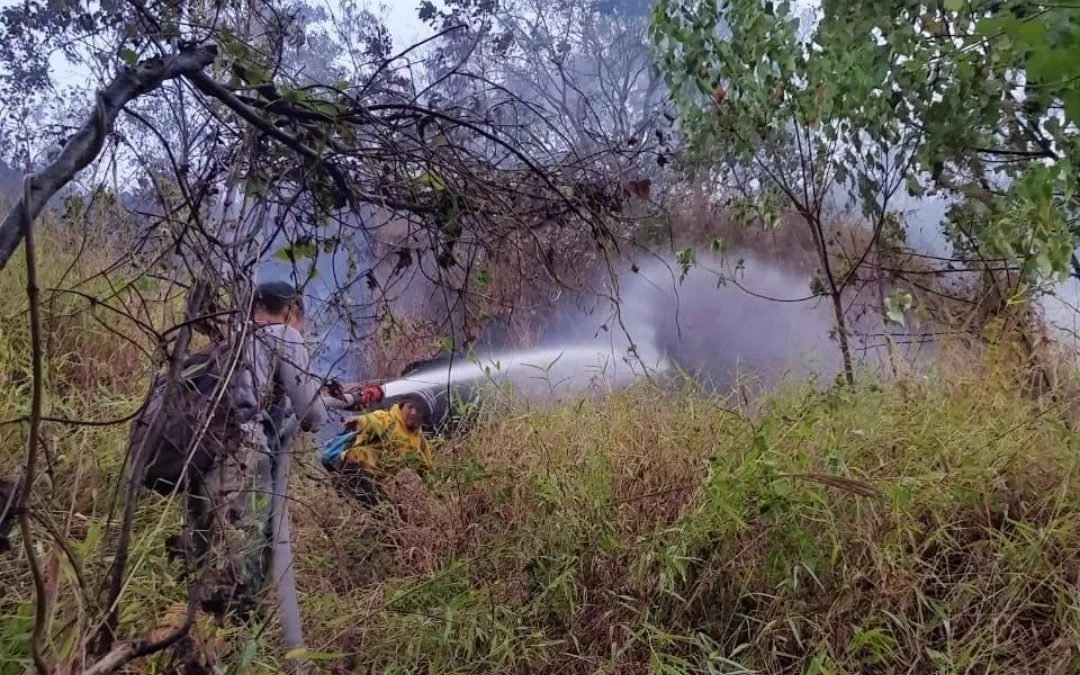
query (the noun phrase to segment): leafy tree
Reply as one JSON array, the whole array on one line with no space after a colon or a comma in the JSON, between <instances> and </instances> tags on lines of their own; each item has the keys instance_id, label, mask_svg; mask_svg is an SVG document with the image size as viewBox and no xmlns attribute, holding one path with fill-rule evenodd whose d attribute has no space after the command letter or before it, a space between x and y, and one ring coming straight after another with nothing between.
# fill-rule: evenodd
<instances>
[{"instance_id":1,"label":"leafy tree","mask_svg":"<svg viewBox=\"0 0 1080 675\"><path fill-rule=\"evenodd\" d=\"M769 227L779 226L778 211L791 206L813 235L820 270L811 290L832 300L836 323L836 334L849 383L854 377L843 295L885 229L891 201L906 178L920 131L905 126L890 112L897 102L891 91L925 75L903 67L897 58L867 42L846 39L842 24L820 24L815 31L808 31L790 3L752 0L677 2L662 0L654 6L650 33L659 65L670 88L690 161L706 162L722 168L740 185L753 213ZM854 263L836 260L826 211L832 197L842 190L856 196L871 224L874 240Z\"/></svg>"},{"instance_id":2,"label":"leafy tree","mask_svg":"<svg viewBox=\"0 0 1080 675\"><path fill-rule=\"evenodd\" d=\"M900 68L913 76L893 87L891 117L906 127L921 130L908 184L913 195L926 190L945 193L957 200L945 229L959 252L970 256L1001 255L1018 264L1027 283L1062 277L1072 265L1074 275L1080 273L1080 265L1073 254L1078 235L1074 206L1077 181L1077 123L1080 119L1080 48L1077 43L1078 9L1073 5L1027 1L948 0L942 3L904 2L855 3L826 1L816 39L824 45L847 45L869 54L893 54L904 60ZM877 129L871 125L866 132L877 137Z\"/></svg>"}]
</instances>

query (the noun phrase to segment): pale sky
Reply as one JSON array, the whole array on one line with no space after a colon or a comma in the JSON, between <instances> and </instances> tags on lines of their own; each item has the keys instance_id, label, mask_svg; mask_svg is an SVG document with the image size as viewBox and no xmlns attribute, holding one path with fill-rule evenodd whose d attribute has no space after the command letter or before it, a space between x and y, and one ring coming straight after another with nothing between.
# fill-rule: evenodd
<instances>
[{"instance_id":1,"label":"pale sky","mask_svg":"<svg viewBox=\"0 0 1080 675\"><path fill-rule=\"evenodd\" d=\"M414 43L431 35L433 31L417 18L417 7L418 3L411 0L389 0L390 7L385 7L385 13L380 12L383 16L387 26L395 40L395 46L399 49Z\"/></svg>"}]
</instances>

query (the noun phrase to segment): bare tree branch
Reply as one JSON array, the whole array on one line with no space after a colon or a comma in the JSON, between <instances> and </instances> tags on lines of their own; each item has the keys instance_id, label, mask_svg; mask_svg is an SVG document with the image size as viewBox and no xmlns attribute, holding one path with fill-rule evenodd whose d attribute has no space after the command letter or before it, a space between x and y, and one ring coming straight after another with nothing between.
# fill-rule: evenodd
<instances>
[{"instance_id":1,"label":"bare tree branch","mask_svg":"<svg viewBox=\"0 0 1080 675\"><path fill-rule=\"evenodd\" d=\"M125 665L137 659L166 649L180 641L188 632L194 623L197 606L197 586L193 583L189 588L189 596L184 618L182 622L159 640L141 640L120 643L114 647L98 661L84 671L82 675L107 675L121 668Z\"/></svg>"},{"instance_id":2,"label":"bare tree branch","mask_svg":"<svg viewBox=\"0 0 1080 675\"><path fill-rule=\"evenodd\" d=\"M77 132L67 140L58 156L49 164L31 176L30 188L9 212L0 227L0 271L4 268L23 238L23 221L33 221L52 197L97 157L121 109L132 100L156 89L165 81L186 74L197 72L211 64L217 56L216 45L204 45L199 47L144 62L133 68L124 68L111 83L97 94L95 111Z\"/></svg>"},{"instance_id":3,"label":"bare tree branch","mask_svg":"<svg viewBox=\"0 0 1080 675\"><path fill-rule=\"evenodd\" d=\"M146 447L128 448L132 455L132 465L117 548L117 552L112 565L108 602L108 613L97 638L97 651L101 654L113 649L119 618L119 603L124 584L124 574L129 553L129 544L136 510L148 459ZM188 298L184 327L180 329L171 353L165 393L168 398L177 384L184 358L192 335L190 320L199 315L200 307L206 300L210 291L206 284L197 284ZM156 425L162 412L158 412L149 424Z\"/></svg>"},{"instance_id":4,"label":"bare tree branch","mask_svg":"<svg viewBox=\"0 0 1080 675\"><path fill-rule=\"evenodd\" d=\"M26 239L26 292L29 309L32 369L31 405L23 481L19 491L19 502L17 510L23 543L33 578L35 590L35 614L31 640L32 657L39 675L47 675L50 671L43 653L42 640L47 620L47 597L43 573L36 555L29 510L29 499L36 476L36 463L39 444L42 408L43 380L43 358L39 296L37 284L36 261L31 217L26 216L21 228ZM31 178L26 176L23 186L24 199L28 199L31 188Z\"/></svg>"}]
</instances>

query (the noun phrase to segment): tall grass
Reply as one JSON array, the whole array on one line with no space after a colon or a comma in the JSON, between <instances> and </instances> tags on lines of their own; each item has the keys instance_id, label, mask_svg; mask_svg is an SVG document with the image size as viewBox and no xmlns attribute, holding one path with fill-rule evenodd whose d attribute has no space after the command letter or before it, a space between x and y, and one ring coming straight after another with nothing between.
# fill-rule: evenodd
<instances>
[{"instance_id":1,"label":"tall grass","mask_svg":"<svg viewBox=\"0 0 1080 675\"><path fill-rule=\"evenodd\" d=\"M86 245L78 230L47 218L40 224L38 277L44 338L44 415L59 422L43 423L38 475L31 497L34 539L44 574L49 606L47 652L63 671L78 672L87 640L104 616L105 582L113 554L123 490L120 480L125 459L127 423L107 424L130 416L139 406L149 381L153 343L139 324L160 326L172 307L154 281L133 278L129 267L114 266L126 251ZM0 449L0 478L19 479L25 451L31 380L30 341L25 284L26 264L19 254L0 275L0 293L5 299L0 334ZM132 553L134 571L126 597L136 599L125 607L123 621L126 632L143 628L143 617L162 609L168 596L183 598L184 592L167 572L160 551L161 529L175 526L175 514L149 497L137 527L140 535ZM16 550L0 560L0 673L23 673L29 665L29 643L34 600L29 568L17 537Z\"/></svg>"},{"instance_id":2,"label":"tall grass","mask_svg":"<svg viewBox=\"0 0 1080 675\"><path fill-rule=\"evenodd\" d=\"M1077 511L1076 442L1056 409L1019 400L1007 383L939 373L901 389L869 385L825 394L798 389L777 393L753 419L728 411L723 402L641 388L594 403L535 412L511 411L441 453L444 463L458 465L410 521L385 536L397 547L359 582L348 561L332 555L328 542L353 539L360 525L343 510L304 520L306 532L332 530L303 541L302 582L313 643L328 652L350 653L365 672L675 673L1074 672L1080 631L1080 515ZM319 488L306 484L297 493L318 494Z\"/></svg>"},{"instance_id":3,"label":"tall grass","mask_svg":"<svg viewBox=\"0 0 1080 675\"><path fill-rule=\"evenodd\" d=\"M308 455L302 456L292 491L297 571L310 656L322 672L452 673L1068 673L1080 671L1080 490L1077 486L1077 441L1062 403L1024 398L1008 350L993 350L933 369L927 377L825 392L806 385L777 390L752 412L676 389L642 386L604 398L533 409L520 402L493 402L475 431L436 446L438 468L427 487L404 479L395 488L405 519L380 526L336 494ZM90 634L104 614L102 591L116 533L115 497L127 428L48 424L50 468L35 492L36 529L51 594L48 653L62 672L78 672ZM50 414L101 420L123 415L135 408L146 380L145 359L114 336L135 327L97 322L87 307L70 298L50 309L51 327L47 369ZM175 509L158 496L146 495L140 515L129 585L122 599L121 632L145 636L185 593L164 555L163 538L175 525ZM22 673L27 666L32 594L25 560L16 551L0 560L0 675ZM0 416L25 413L28 362L18 269L0 275L10 314L0 335ZM279 672L283 654L272 622L249 631L202 625L199 635L221 672ZM13 473L22 455L23 426L0 426L0 466ZM159 672L163 659L137 663L132 672Z\"/></svg>"}]
</instances>

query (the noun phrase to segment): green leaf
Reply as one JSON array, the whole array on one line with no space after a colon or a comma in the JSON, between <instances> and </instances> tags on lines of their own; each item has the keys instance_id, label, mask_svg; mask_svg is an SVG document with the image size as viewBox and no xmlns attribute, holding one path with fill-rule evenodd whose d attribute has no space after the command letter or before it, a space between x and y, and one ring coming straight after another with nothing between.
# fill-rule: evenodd
<instances>
[{"instance_id":1,"label":"green leaf","mask_svg":"<svg viewBox=\"0 0 1080 675\"><path fill-rule=\"evenodd\" d=\"M922 195L925 191L918 179L914 174L908 174L905 178L905 184L910 195L917 197Z\"/></svg>"},{"instance_id":2,"label":"green leaf","mask_svg":"<svg viewBox=\"0 0 1080 675\"><path fill-rule=\"evenodd\" d=\"M1054 266L1051 262L1049 257L1045 251L1041 251L1036 256L1036 268L1041 276L1050 276L1054 269Z\"/></svg>"},{"instance_id":3,"label":"green leaf","mask_svg":"<svg viewBox=\"0 0 1080 675\"><path fill-rule=\"evenodd\" d=\"M1007 13L1003 15L998 15L981 19L976 23L976 33L983 36L988 37L994 36L1000 34L1010 34L1015 33L1020 23L1021 22L1010 14L1012 13Z\"/></svg>"},{"instance_id":4,"label":"green leaf","mask_svg":"<svg viewBox=\"0 0 1080 675\"><path fill-rule=\"evenodd\" d=\"M965 0L944 0L943 5L945 10L951 12L959 12L963 10L965 6Z\"/></svg>"},{"instance_id":5,"label":"green leaf","mask_svg":"<svg viewBox=\"0 0 1080 675\"><path fill-rule=\"evenodd\" d=\"M1074 88L1063 93L1062 98L1064 105L1066 115L1070 121L1076 124L1080 124L1080 88Z\"/></svg>"},{"instance_id":6,"label":"green leaf","mask_svg":"<svg viewBox=\"0 0 1080 675\"><path fill-rule=\"evenodd\" d=\"M681 269L680 282L684 281L690 269L696 264L696 256L693 247L686 247L676 252L676 259Z\"/></svg>"},{"instance_id":7,"label":"green leaf","mask_svg":"<svg viewBox=\"0 0 1080 675\"><path fill-rule=\"evenodd\" d=\"M888 303L886 306L886 312L885 316L888 323L897 325L903 327L905 326L905 321L904 314L896 309L895 307L888 307Z\"/></svg>"},{"instance_id":8,"label":"green leaf","mask_svg":"<svg viewBox=\"0 0 1080 675\"><path fill-rule=\"evenodd\" d=\"M294 263L302 259L310 259L315 257L317 253L317 246L313 243L297 243L297 244L286 246L280 249L273 254L273 258L287 262Z\"/></svg>"},{"instance_id":9,"label":"green leaf","mask_svg":"<svg viewBox=\"0 0 1080 675\"><path fill-rule=\"evenodd\" d=\"M850 176L847 167L842 163L836 165L834 175L836 183L841 185L846 184Z\"/></svg>"},{"instance_id":10,"label":"green leaf","mask_svg":"<svg viewBox=\"0 0 1080 675\"><path fill-rule=\"evenodd\" d=\"M416 180L417 184L429 187L435 190L440 190L445 189L446 183L437 175L431 172L425 171Z\"/></svg>"},{"instance_id":11,"label":"green leaf","mask_svg":"<svg viewBox=\"0 0 1080 675\"><path fill-rule=\"evenodd\" d=\"M291 103L297 103L305 101L307 98L306 92L289 87L283 86L279 89L283 99Z\"/></svg>"},{"instance_id":12,"label":"green leaf","mask_svg":"<svg viewBox=\"0 0 1080 675\"><path fill-rule=\"evenodd\" d=\"M913 303L913 298L909 291L902 289L896 289L885 300L885 316L887 323L891 323L902 327L906 326L905 312L909 310Z\"/></svg>"},{"instance_id":13,"label":"green leaf","mask_svg":"<svg viewBox=\"0 0 1080 675\"><path fill-rule=\"evenodd\" d=\"M616 550L620 547L620 543L618 539L611 535L606 535L599 540L598 545L601 550L608 553Z\"/></svg>"},{"instance_id":14,"label":"green leaf","mask_svg":"<svg viewBox=\"0 0 1080 675\"><path fill-rule=\"evenodd\" d=\"M138 58L137 53L133 50L125 47L119 50L118 55L122 61L123 61L129 66L134 66L137 62Z\"/></svg>"},{"instance_id":15,"label":"green leaf","mask_svg":"<svg viewBox=\"0 0 1080 675\"><path fill-rule=\"evenodd\" d=\"M270 72L264 68L257 66L249 66L243 69L243 75L245 80L252 85L258 85L266 83L270 80Z\"/></svg>"},{"instance_id":16,"label":"green leaf","mask_svg":"<svg viewBox=\"0 0 1080 675\"><path fill-rule=\"evenodd\" d=\"M251 671L251 667L258 653L259 643L256 639L252 638L247 641L242 652L238 663L236 664L235 671L238 675L246 675Z\"/></svg>"}]
</instances>

